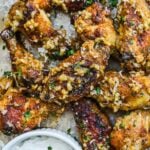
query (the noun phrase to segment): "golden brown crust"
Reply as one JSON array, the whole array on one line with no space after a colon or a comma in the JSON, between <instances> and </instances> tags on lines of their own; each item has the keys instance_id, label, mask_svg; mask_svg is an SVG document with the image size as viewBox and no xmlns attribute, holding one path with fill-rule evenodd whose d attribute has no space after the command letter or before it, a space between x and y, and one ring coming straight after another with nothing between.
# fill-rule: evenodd
<instances>
[{"instance_id":1,"label":"golden brown crust","mask_svg":"<svg viewBox=\"0 0 150 150\"><path fill-rule=\"evenodd\" d=\"M57 100L62 102L69 103L68 102L77 100L86 95L90 91L90 87L96 84L97 80L103 76L104 70L107 64L107 61L109 57L109 48L100 44L97 44L93 41L87 41L82 45L81 50L81 51L76 52L76 53L60 63L58 66L50 70L49 76L45 78L44 84L45 83L47 84L46 85L43 89L43 91L41 95L41 99L51 102L53 101L57 101Z\"/></svg>"},{"instance_id":2,"label":"golden brown crust","mask_svg":"<svg viewBox=\"0 0 150 150\"><path fill-rule=\"evenodd\" d=\"M43 73L42 71L43 67L43 63L40 61L34 58L34 57L31 53L27 52L27 51L16 39L14 34L11 30L7 29L9 30L5 29L1 34L2 39L6 42L8 49L10 52L11 57L12 61L12 65L14 73L15 72L20 72L20 78L22 78L27 81L31 81L31 83L37 83L41 81L43 77Z\"/></svg>"},{"instance_id":3,"label":"golden brown crust","mask_svg":"<svg viewBox=\"0 0 150 150\"><path fill-rule=\"evenodd\" d=\"M111 142L112 146L114 146L116 150L142 150L148 148L150 145L150 114L149 110L145 111L137 111L133 112L128 115L118 118L111 134Z\"/></svg>"},{"instance_id":4,"label":"golden brown crust","mask_svg":"<svg viewBox=\"0 0 150 150\"><path fill-rule=\"evenodd\" d=\"M150 11L147 4L146 4L145 0L127 0L129 1L122 0L121 4L118 7L118 19L120 24L119 31L118 29L119 34L117 42L117 46L120 52L125 63L124 67L128 68L129 70L136 69L141 69L146 70L148 69L146 65L146 60L148 56L149 52L148 48L150 47L150 25L149 27L150 21Z\"/></svg>"},{"instance_id":5,"label":"golden brown crust","mask_svg":"<svg viewBox=\"0 0 150 150\"><path fill-rule=\"evenodd\" d=\"M50 37L55 34L55 30L53 29L52 24L49 19L46 13L41 9L32 5L27 5L25 2L19 1L15 3L11 8L8 15L8 26L11 26L14 31L20 31L24 33L28 38L31 42L40 43L44 40L44 38Z\"/></svg>"},{"instance_id":6,"label":"golden brown crust","mask_svg":"<svg viewBox=\"0 0 150 150\"><path fill-rule=\"evenodd\" d=\"M83 41L85 41L89 39L92 40L98 40L103 41L106 45L111 46L115 46L116 38L116 34L112 21L109 17L109 14L107 10L103 8L101 4L99 3L95 3L88 7L80 13L79 14L75 21L75 27L79 35Z\"/></svg>"},{"instance_id":7,"label":"golden brown crust","mask_svg":"<svg viewBox=\"0 0 150 150\"><path fill-rule=\"evenodd\" d=\"M102 107L108 107L113 108L114 111L122 110L126 110L126 111L135 109L140 108L147 107L145 106L150 106L150 77L140 74L137 73L129 76L127 75L123 75L122 73L116 72L112 72L110 71L105 73L104 79L100 81L100 85L96 87L96 88L92 90L91 95L96 98L99 103ZM97 92L97 87L100 90L98 91Z\"/></svg>"},{"instance_id":8,"label":"golden brown crust","mask_svg":"<svg viewBox=\"0 0 150 150\"><path fill-rule=\"evenodd\" d=\"M43 120L47 118L48 114L48 108L46 104L40 102L40 100L35 98L27 98L20 93L17 89L10 88L5 95L1 98L0 103L0 114L1 118L0 122L1 126L0 130L8 134L12 133L16 133L23 132L30 130L40 125L40 124Z\"/></svg>"},{"instance_id":9,"label":"golden brown crust","mask_svg":"<svg viewBox=\"0 0 150 150\"><path fill-rule=\"evenodd\" d=\"M106 116L101 112L99 108L93 101L87 99L83 99L79 101L72 104L71 105L77 125L79 132L81 141L83 148L83 150L96 150L94 149L103 150L107 150L110 148L109 141L111 128L108 120Z\"/></svg>"}]
</instances>

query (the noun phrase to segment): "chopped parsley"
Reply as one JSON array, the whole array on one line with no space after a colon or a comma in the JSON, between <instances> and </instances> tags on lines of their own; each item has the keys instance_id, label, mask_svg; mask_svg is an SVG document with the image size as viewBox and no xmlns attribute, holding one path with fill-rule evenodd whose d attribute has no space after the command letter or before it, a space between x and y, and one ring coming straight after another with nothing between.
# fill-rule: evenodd
<instances>
[{"instance_id":1,"label":"chopped parsley","mask_svg":"<svg viewBox=\"0 0 150 150\"><path fill-rule=\"evenodd\" d=\"M50 146L49 145L47 149L49 150L52 150L52 147Z\"/></svg>"},{"instance_id":2,"label":"chopped parsley","mask_svg":"<svg viewBox=\"0 0 150 150\"><path fill-rule=\"evenodd\" d=\"M71 135L71 129L70 127L67 131L67 134Z\"/></svg>"},{"instance_id":3,"label":"chopped parsley","mask_svg":"<svg viewBox=\"0 0 150 150\"><path fill-rule=\"evenodd\" d=\"M112 7L116 7L118 3L118 0L109 0L110 6Z\"/></svg>"},{"instance_id":4,"label":"chopped parsley","mask_svg":"<svg viewBox=\"0 0 150 150\"><path fill-rule=\"evenodd\" d=\"M6 77L13 77L11 76L15 75L19 77L23 76L22 75L22 71L20 70L16 71L18 72L6 71L5 71L3 75Z\"/></svg>"},{"instance_id":5,"label":"chopped parsley","mask_svg":"<svg viewBox=\"0 0 150 150\"><path fill-rule=\"evenodd\" d=\"M53 82L49 84L50 88L53 89L54 89L55 85L55 83Z\"/></svg>"},{"instance_id":6,"label":"chopped parsley","mask_svg":"<svg viewBox=\"0 0 150 150\"><path fill-rule=\"evenodd\" d=\"M73 49L71 49L67 51L67 56L73 55L75 52Z\"/></svg>"},{"instance_id":7,"label":"chopped parsley","mask_svg":"<svg viewBox=\"0 0 150 150\"><path fill-rule=\"evenodd\" d=\"M100 89L101 88L97 87L94 89L97 95L101 94L100 93Z\"/></svg>"},{"instance_id":8,"label":"chopped parsley","mask_svg":"<svg viewBox=\"0 0 150 150\"><path fill-rule=\"evenodd\" d=\"M2 49L5 50L6 46L4 45L3 44Z\"/></svg>"},{"instance_id":9,"label":"chopped parsley","mask_svg":"<svg viewBox=\"0 0 150 150\"><path fill-rule=\"evenodd\" d=\"M119 126L120 129L124 129L125 127L125 126L122 122Z\"/></svg>"},{"instance_id":10,"label":"chopped parsley","mask_svg":"<svg viewBox=\"0 0 150 150\"><path fill-rule=\"evenodd\" d=\"M27 121L31 116L31 113L32 112L28 111L24 113L24 117Z\"/></svg>"},{"instance_id":11,"label":"chopped parsley","mask_svg":"<svg viewBox=\"0 0 150 150\"><path fill-rule=\"evenodd\" d=\"M10 71L5 71L3 75L6 77L11 77L12 76L12 72Z\"/></svg>"},{"instance_id":12,"label":"chopped parsley","mask_svg":"<svg viewBox=\"0 0 150 150\"><path fill-rule=\"evenodd\" d=\"M91 5L93 2L93 0L86 0L86 5Z\"/></svg>"}]
</instances>

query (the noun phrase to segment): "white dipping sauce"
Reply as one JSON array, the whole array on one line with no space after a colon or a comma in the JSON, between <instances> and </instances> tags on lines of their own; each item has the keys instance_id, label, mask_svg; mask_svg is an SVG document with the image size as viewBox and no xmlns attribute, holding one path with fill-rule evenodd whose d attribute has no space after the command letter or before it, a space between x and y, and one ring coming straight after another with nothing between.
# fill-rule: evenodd
<instances>
[{"instance_id":1,"label":"white dipping sauce","mask_svg":"<svg viewBox=\"0 0 150 150\"><path fill-rule=\"evenodd\" d=\"M75 150L72 148L67 144L59 140L59 139L47 137L34 137L31 139L29 139L23 142L19 145L13 147L11 150Z\"/></svg>"}]
</instances>

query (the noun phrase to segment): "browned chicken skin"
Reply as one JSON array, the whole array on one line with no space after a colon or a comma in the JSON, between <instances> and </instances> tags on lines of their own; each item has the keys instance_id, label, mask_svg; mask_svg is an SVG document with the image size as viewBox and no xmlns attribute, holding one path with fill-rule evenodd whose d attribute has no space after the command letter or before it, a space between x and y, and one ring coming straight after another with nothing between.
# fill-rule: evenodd
<instances>
[{"instance_id":1,"label":"browned chicken skin","mask_svg":"<svg viewBox=\"0 0 150 150\"><path fill-rule=\"evenodd\" d=\"M33 84L38 83L40 83L43 78L43 63L40 61L34 58L34 57L31 53L27 52L27 51L17 40L14 34L11 30L7 29L1 33L1 35L2 39L6 42L8 49L10 52L12 63L12 67L14 72L20 72L18 78L21 79L20 81L24 80Z\"/></svg>"},{"instance_id":2,"label":"browned chicken skin","mask_svg":"<svg viewBox=\"0 0 150 150\"><path fill-rule=\"evenodd\" d=\"M108 150L110 147L109 142L109 138L111 130L108 119L107 118L99 109L99 108L94 102L87 99L83 99L79 101L74 103L75 104L71 104L77 126L79 131L80 137L81 142L83 147L83 150Z\"/></svg>"},{"instance_id":3,"label":"browned chicken skin","mask_svg":"<svg viewBox=\"0 0 150 150\"><path fill-rule=\"evenodd\" d=\"M89 39L91 40L102 41L107 45L110 46L115 46L116 38L116 33L113 24L112 20L109 17L109 11L104 8L103 7L100 3L95 3L88 7L80 13L79 14L75 21L75 27L77 31L77 32L83 41L85 41Z\"/></svg>"},{"instance_id":4,"label":"browned chicken skin","mask_svg":"<svg viewBox=\"0 0 150 150\"><path fill-rule=\"evenodd\" d=\"M44 82L46 85L43 89L41 96L41 100L42 99L49 102L58 101L62 102L63 103L68 103L68 102L77 100L83 97L90 92L90 88L96 84L97 80L103 76L104 70L107 64L107 61L109 57L109 53L110 49L106 46L96 43L93 41L87 41L82 45L81 50L81 51L76 52L76 53L60 63L58 66L50 70L49 75L49 76L45 78Z\"/></svg>"},{"instance_id":5,"label":"browned chicken skin","mask_svg":"<svg viewBox=\"0 0 150 150\"><path fill-rule=\"evenodd\" d=\"M0 100L0 130L7 134L14 133L24 132L32 129L38 126L39 126L42 121L43 120L47 118L48 114L48 108L47 104L42 103L39 99L33 98L28 98L22 95L17 89L11 88L4 94L4 95Z\"/></svg>"},{"instance_id":6,"label":"browned chicken skin","mask_svg":"<svg viewBox=\"0 0 150 150\"><path fill-rule=\"evenodd\" d=\"M119 6L118 7L118 18L120 25L119 30L118 28L119 36L117 42L117 46L119 51L122 56L122 58L125 62L124 67L130 70L136 69L137 70L142 69L145 71L149 71L150 69L148 64L150 63L148 58L149 53L150 41L150 25L149 27L150 21L150 10L145 0L127 0L129 1L122 0Z\"/></svg>"},{"instance_id":7,"label":"browned chicken skin","mask_svg":"<svg viewBox=\"0 0 150 150\"><path fill-rule=\"evenodd\" d=\"M121 117L118 118L111 134L111 143L114 147L117 150L145 150L145 149L150 147L150 111L148 110L146 111L135 111L125 116Z\"/></svg>"},{"instance_id":8,"label":"browned chicken skin","mask_svg":"<svg viewBox=\"0 0 150 150\"><path fill-rule=\"evenodd\" d=\"M15 3L11 8L8 15L8 26L11 26L14 31L18 31L18 30L22 32L27 36L29 40L36 43L40 43L43 42L44 39L50 37L55 34L56 31L53 29L52 24L47 15L42 9L38 8L33 5L29 5L22 1L19 1Z\"/></svg>"},{"instance_id":9,"label":"browned chicken skin","mask_svg":"<svg viewBox=\"0 0 150 150\"><path fill-rule=\"evenodd\" d=\"M121 110L125 110L127 111L139 108L147 107L150 106L150 77L148 76L143 75L139 73L127 75L122 74L121 72L110 71L105 73L104 78L105 79L101 80L100 79L99 86L96 86L91 92L91 96L95 98L102 107L108 107L112 108L115 111Z\"/></svg>"}]
</instances>

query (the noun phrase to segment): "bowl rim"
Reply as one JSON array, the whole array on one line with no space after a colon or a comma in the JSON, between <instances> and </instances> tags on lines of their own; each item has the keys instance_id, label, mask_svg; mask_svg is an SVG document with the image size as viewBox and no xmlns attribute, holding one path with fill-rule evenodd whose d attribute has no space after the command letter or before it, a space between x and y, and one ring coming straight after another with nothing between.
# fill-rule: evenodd
<instances>
[{"instance_id":1,"label":"bowl rim","mask_svg":"<svg viewBox=\"0 0 150 150\"><path fill-rule=\"evenodd\" d=\"M18 144L16 143L19 143L29 138L37 136L46 136L56 138L64 142L70 146L72 148L74 149L72 150L82 150L82 149L78 142L72 137L64 132L54 129L37 129L37 130L26 132L28 133L24 133L16 137L5 145L2 149L3 150L10 150L13 148L11 147Z\"/></svg>"}]
</instances>

